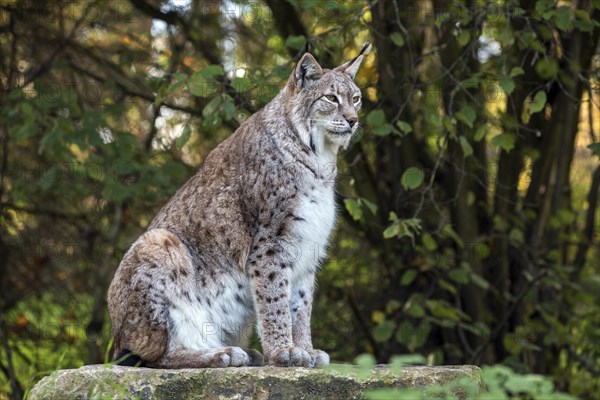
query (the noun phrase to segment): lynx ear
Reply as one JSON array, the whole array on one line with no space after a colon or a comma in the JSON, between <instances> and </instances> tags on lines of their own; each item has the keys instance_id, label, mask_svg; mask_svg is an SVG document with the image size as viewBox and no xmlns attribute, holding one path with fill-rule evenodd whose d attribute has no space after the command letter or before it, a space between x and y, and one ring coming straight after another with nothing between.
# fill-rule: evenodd
<instances>
[{"instance_id":1,"label":"lynx ear","mask_svg":"<svg viewBox=\"0 0 600 400\"><path fill-rule=\"evenodd\" d=\"M348 75L353 79L356 75L364 57L363 54L369 54L371 46L370 42L366 42L361 50L357 56L351 60L341 65L334 69L334 71L346 73Z\"/></svg>"},{"instance_id":2,"label":"lynx ear","mask_svg":"<svg viewBox=\"0 0 600 400\"><path fill-rule=\"evenodd\" d=\"M296 66L294 74L296 81L297 87L302 87L306 86L307 82L313 80L319 79L322 75L323 71L321 67L314 57L309 53L305 53Z\"/></svg>"}]
</instances>

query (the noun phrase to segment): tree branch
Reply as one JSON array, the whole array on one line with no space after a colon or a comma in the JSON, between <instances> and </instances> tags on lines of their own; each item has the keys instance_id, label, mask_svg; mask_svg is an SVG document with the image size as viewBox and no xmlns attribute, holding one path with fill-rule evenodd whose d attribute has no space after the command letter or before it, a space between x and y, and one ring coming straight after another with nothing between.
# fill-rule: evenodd
<instances>
[{"instance_id":1,"label":"tree branch","mask_svg":"<svg viewBox=\"0 0 600 400\"><path fill-rule=\"evenodd\" d=\"M190 35L190 26L186 20L178 13L173 11L163 12L159 9L143 0L130 0L133 5L140 11L152 18L161 20L169 24L181 27L184 36L186 40L191 42L206 58L211 64L221 65L221 60L216 49L216 46L208 46L206 41L201 41L193 39Z\"/></svg>"},{"instance_id":2,"label":"tree branch","mask_svg":"<svg viewBox=\"0 0 600 400\"><path fill-rule=\"evenodd\" d=\"M273 19L278 33L284 40L293 35L297 36L301 35L308 39L308 34L295 8L288 1L278 0L265 0L265 2L273 14ZM288 52L292 58L297 56L297 51L288 47Z\"/></svg>"},{"instance_id":3,"label":"tree branch","mask_svg":"<svg viewBox=\"0 0 600 400\"><path fill-rule=\"evenodd\" d=\"M77 20L74 26L71 31L67 37L61 37L60 44L42 64L39 68L27 77L21 87L26 87L30 83L43 74L47 72L50 68L54 60L67 46L71 41L78 29L81 24L85 19L90 11L96 4L96 1L87 5L79 20Z\"/></svg>"},{"instance_id":4,"label":"tree branch","mask_svg":"<svg viewBox=\"0 0 600 400\"><path fill-rule=\"evenodd\" d=\"M130 0L134 7L145 14L152 18L161 20L169 24L174 25L178 25L182 27L186 32L188 28L187 22L176 12L174 11L163 12L158 8L150 4L143 0Z\"/></svg>"},{"instance_id":5,"label":"tree branch","mask_svg":"<svg viewBox=\"0 0 600 400\"><path fill-rule=\"evenodd\" d=\"M594 224L597 206L600 187L600 167L597 167L593 175L590 189L587 197L588 207L583 234L585 239L579 244L574 263L577 268L575 273L580 274L583 269L585 262L585 257L591 243L592 243L594 232Z\"/></svg>"}]
</instances>

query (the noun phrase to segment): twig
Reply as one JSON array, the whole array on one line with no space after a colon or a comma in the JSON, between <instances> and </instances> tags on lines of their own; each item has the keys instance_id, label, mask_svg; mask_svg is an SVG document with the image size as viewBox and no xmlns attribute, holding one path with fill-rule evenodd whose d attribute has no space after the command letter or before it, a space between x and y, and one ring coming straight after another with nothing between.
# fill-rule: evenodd
<instances>
[{"instance_id":1,"label":"twig","mask_svg":"<svg viewBox=\"0 0 600 400\"><path fill-rule=\"evenodd\" d=\"M349 305L356 318L357 321L364 333L366 338L372 346L375 358L379 360L378 351L378 346L363 318L358 309L355 302L350 294L347 295Z\"/></svg>"},{"instance_id":2,"label":"twig","mask_svg":"<svg viewBox=\"0 0 600 400\"><path fill-rule=\"evenodd\" d=\"M94 2L87 5L81 17L75 24L71 31L67 37L62 37L59 45L51 54L41 65L39 68L28 77L25 80L21 87L25 87L32 82L41 75L48 71L50 67L54 60L71 41L78 29L81 24L87 16L90 10L95 6L96 2Z\"/></svg>"},{"instance_id":3,"label":"twig","mask_svg":"<svg viewBox=\"0 0 600 400\"><path fill-rule=\"evenodd\" d=\"M543 270L532 278L528 283L522 290L516 298L513 303L509 309L503 317L501 321L495 328L491 335L489 336L488 340L484 343L475 351L474 355L470 358L469 363L474 363L478 362L479 358L482 353L492 341L496 340L501 331L507 323L510 317L514 312L522 300L532 287L542 278L547 275L547 270Z\"/></svg>"},{"instance_id":4,"label":"twig","mask_svg":"<svg viewBox=\"0 0 600 400\"><path fill-rule=\"evenodd\" d=\"M596 376L597 377L600 373L600 371L594 366L594 362L583 357L575 352L571 347L567 345L565 348L567 351L569 356L577 361L594 376Z\"/></svg>"},{"instance_id":5,"label":"twig","mask_svg":"<svg viewBox=\"0 0 600 400\"><path fill-rule=\"evenodd\" d=\"M588 92L588 113L589 127L590 125L589 131L591 142L594 143L596 142L594 130L594 122L593 113L594 109L593 92L590 85L589 84L587 88Z\"/></svg>"},{"instance_id":6,"label":"twig","mask_svg":"<svg viewBox=\"0 0 600 400\"><path fill-rule=\"evenodd\" d=\"M462 344L464 349L466 350L468 354L472 356L474 353L474 351L467 339L465 335L465 333L462 329L459 324L456 324L456 329L458 333L458 336ZM460 295L457 290L456 296L455 294L456 307L461 310L463 309L461 300Z\"/></svg>"}]
</instances>

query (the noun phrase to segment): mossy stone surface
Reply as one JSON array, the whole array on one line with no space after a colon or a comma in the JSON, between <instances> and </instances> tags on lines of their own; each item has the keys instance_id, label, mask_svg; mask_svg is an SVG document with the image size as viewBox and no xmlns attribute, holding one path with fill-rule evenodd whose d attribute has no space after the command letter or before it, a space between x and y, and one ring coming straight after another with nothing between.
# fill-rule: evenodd
<instances>
[{"instance_id":1,"label":"mossy stone surface","mask_svg":"<svg viewBox=\"0 0 600 400\"><path fill-rule=\"evenodd\" d=\"M56 371L36 384L30 395L30 400L51 399L254 399L358 399L363 398L366 390L376 388L419 388L456 382L463 377L480 387L481 383L480 368L473 366L428 366L406 367L401 371L394 371L386 366L376 366L371 373L362 370L345 367L343 372L336 371L335 367L324 369L253 367L214 369L191 369L169 370L98 365L91 365L77 369Z\"/></svg>"}]
</instances>

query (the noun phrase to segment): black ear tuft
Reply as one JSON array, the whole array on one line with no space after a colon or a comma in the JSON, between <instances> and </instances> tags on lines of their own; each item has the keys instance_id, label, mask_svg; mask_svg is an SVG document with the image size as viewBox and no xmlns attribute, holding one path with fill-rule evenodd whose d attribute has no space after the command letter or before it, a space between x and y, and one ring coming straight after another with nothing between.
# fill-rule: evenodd
<instances>
[{"instance_id":1,"label":"black ear tuft","mask_svg":"<svg viewBox=\"0 0 600 400\"><path fill-rule=\"evenodd\" d=\"M356 75L361 64L364 56L365 55L369 54L371 47L371 42L366 42L363 46L361 50L358 55L351 60L341 65L334 69L336 71L345 73L353 79Z\"/></svg>"},{"instance_id":2,"label":"black ear tuft","mask_svg":"<svg viewBox=\"0 0 600 400\"><path fill-rule=\"evenodd\" d=\"M310 46L311 48L310 43L311 42L307 40L305 43L304 50L303 48L303 53L310 53Z\"/></svg>"},{"instance_id":3,"label":"black ear tuft","mask_svg":"<svg viewBox=\"0 0 600 400\"><path fill-rule=\"evenodd\" d=\"M322 76L323 72L322 68L316 60L310 53L305 53L298 63L295 69L295 76L296 82L298 87L305 87L308 82L312 80L317 80Z\"/></svg>"}]
</instances>

